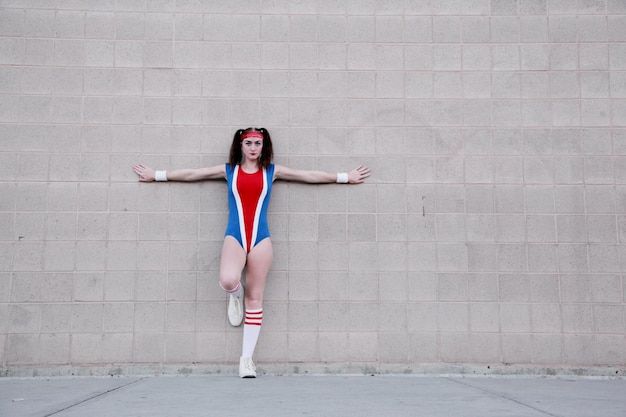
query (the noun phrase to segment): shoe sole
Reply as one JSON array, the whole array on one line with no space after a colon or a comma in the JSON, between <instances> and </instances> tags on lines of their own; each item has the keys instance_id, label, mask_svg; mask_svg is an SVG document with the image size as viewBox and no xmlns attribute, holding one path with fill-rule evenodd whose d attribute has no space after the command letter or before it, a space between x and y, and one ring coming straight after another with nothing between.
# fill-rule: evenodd
<instances>
[{"instance_id":1,"label":"shoe sole","mask_svg":"<svg viewBox=\"0 0 626 417\"><path fill-rule=\"evenodd\" d=\"M242 313L240 320L237 322L233 323L233 322L229 313L228 315L228 310L230 310L231 309L227 308L227 313L229 322L231 326L236 327L240 327L243 322L243 320L244 318ZM231 300L230 302L230 297L232 297L233 296L229 296L229 302L228 306L230 306ZM242 308L243 310L243 305Z\"/></svg>"}]
</instances>

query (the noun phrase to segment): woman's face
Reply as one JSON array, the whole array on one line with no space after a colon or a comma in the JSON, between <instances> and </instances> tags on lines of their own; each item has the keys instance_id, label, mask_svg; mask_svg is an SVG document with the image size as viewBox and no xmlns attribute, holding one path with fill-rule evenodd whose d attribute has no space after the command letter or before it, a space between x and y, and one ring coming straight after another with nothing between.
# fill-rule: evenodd
<instances>
[{"instance_id":1,"label":"woman's face","mask_svg":"<svg viewBox=\"0 0 626 417\"><path fill-rule=\"evenodd\" d=\"M258 137L250 137L242 139L241 146L242 152L244 159L253 160L258 160L261 154L263 146L263 139Z\"/></svg>"}]
</instances>

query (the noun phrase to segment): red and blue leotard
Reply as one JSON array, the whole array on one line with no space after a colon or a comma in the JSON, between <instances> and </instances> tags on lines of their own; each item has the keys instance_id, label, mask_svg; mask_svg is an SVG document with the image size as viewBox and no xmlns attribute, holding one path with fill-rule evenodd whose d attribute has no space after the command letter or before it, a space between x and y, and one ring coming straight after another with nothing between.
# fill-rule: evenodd
<instances>
[{"instance_id":1,"label":"red and blue leotard","mask_svg":"<svg viewBox=\"0 0 626 417\"><path fill-rule=\"evenodd\" d=\"M238 164L234 166L226 163L226 177L228 189L229 218L225 235L234 237L240 244L246 253L250 252L254 246L270 235L267 219L267 212L270 198L275 165L271 164L266 168L262 168L251 174L244 172Z\"/></svg>"}]
</instances>

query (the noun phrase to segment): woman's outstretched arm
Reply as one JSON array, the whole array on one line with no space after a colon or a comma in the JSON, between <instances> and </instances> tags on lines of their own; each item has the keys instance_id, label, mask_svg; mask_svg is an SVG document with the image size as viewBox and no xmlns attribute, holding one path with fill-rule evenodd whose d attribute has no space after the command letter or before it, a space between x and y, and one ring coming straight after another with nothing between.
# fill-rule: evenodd
<instances>
[{"instance_id":1,"label":"woman's outstretched arm","mask_svg":"<svg viewBox=\"0 0 626 417\"><path fill-rule=\"evenodd\" d=\"M329 183L340 182L354 184L361 184L371 173L370 168L365 166L359 166L347 173L332 173L321 171L314 171L294 169L279 165L275 165L275 179L291 181L295 181L315 184L318 183Z\"/></svg>"},{"instance_id":2,"label":"woman's outstretched arm","mask_svg":"<svg viewBox=\"0 0 626 417\"><path fill-rule=\"evenodd\" d=\"M144 182L151 182L156 180L163 181L179 181L188 182L213 179L222 179L226 178L225 168L224 164L203 168L187 169L183 169L168 171L155 171L154 169L142 164L137 164L132 167L134 171L139 177L139 181Z\"/></svg>"}]
</instances>

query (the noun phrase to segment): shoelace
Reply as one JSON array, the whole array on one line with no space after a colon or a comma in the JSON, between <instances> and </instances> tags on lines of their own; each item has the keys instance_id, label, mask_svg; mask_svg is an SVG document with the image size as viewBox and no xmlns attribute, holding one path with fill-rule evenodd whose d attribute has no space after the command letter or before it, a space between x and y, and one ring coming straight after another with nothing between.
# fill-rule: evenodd
<instances>
[{"instance_id":1,"label":"shoelace","mask_svg":"<svg viewBox=\"0 0 626 417\"><path fill-rule=\"evenodd\" d=\"M253 362L250 358L246 358L245 360L244 358L244 366L249 369L256 371L256 367Z\"/></svg>"}]
</instances>

